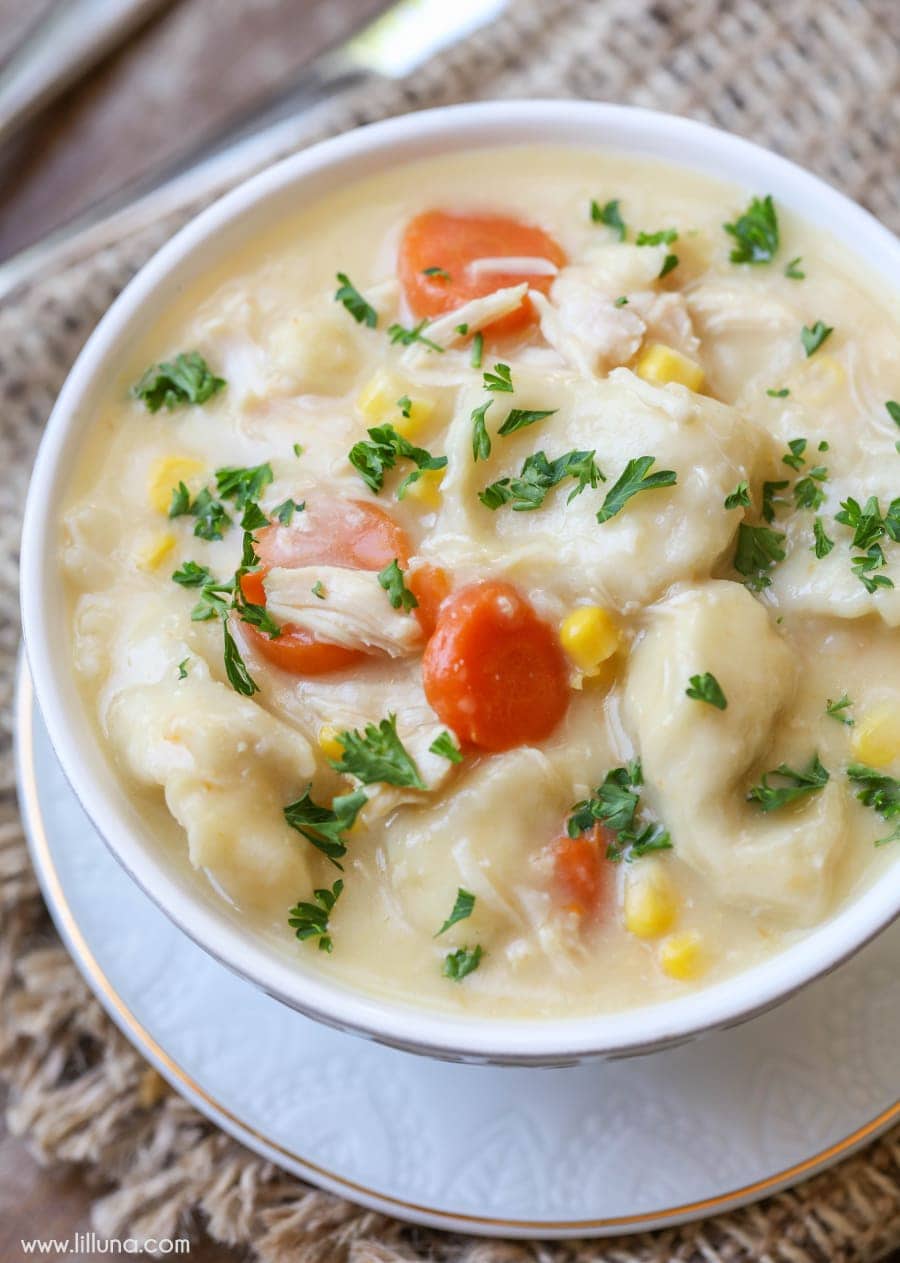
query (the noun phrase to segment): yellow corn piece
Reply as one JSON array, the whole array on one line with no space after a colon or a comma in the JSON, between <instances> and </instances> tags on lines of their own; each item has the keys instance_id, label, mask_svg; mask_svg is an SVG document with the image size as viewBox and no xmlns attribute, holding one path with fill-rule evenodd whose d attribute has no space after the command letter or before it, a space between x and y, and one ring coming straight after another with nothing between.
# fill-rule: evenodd
<instances>
[{"instance_id":1,"label":"yellow corn piece","mask_svg":"<svg viewBox=\"0 0 900 1263\"><path fill-rule=\"evenodd\" d=\"M147 488L148 498L152 507L159 513L167 515L172 501L172 495L179 482L185 482L193 493L198 489L200 477L206 468L202 462L192 457L184 456L174 456L160 459L151 467Z\"/></svg>"},{"instance_id":2,"label":"yellow corn piece","mask_svg":"<svg viewBox=\"0 0 900 1263\"><path fill-rule=\"evenodd\" d=\"M895 704L885 702L874 707L863 715L852 731L851 745L855 758L861 762L877 768L886 768L900 756L900 711Z\"/></svg>"},{"instance_id":3,"label":"yellow corn piece","mask_svg":"<svg viewBox=\"0 0 900 1263\"><path fill-rule=\"evenodd\" d=\"M673 927L677 913L677 897L670 879L661 867L648 860L639 861L626 880L624 900L625 927L634 935L641 938L654 938L666 933Z\"/></svg>"},{"instance_id":4,"label":"yellow corn piece","mask_svg":"<svg viewBox=\"0 0 900 1263\"><path fill-rule=\"evenodd\" d=\"M620 633L616 621L607 610L596 606L579 606L570 612L560 626L559 637L562 647L576 665L587 675L592 676L600 673L601 665L614 655L620 645Z\"/></svg>"},{"instance_id":5,"label":"yellow corn piece","mask_svg":"<svg viewBox=\"0 0 900 1263\"><path fill-rule=\"evenodd\" d=\"M175 535L169 532L160 532L154 535L146 537L138 546L135 555L135 561L140 568L147 571L156 570L174 550L177 542Z\"/></svg>"},{"instance_id":6,"label":"yellow corn piece","mask_svg":"<svg viewBox=\"0 0 900 1263\"><path fill-rule=\"evenodd\" d=\"M330 725L324 725L319 729L317 740L320 749L327 758L338 762L342 757L345 750L337 738L338 730Z\"/></svg>"},{"instance_id":7,"label":"yellow corn piece","mask_svg":"<svg viewBox=\"0 0 900 1263\"><path fill-rule=\"evenodd\" d=\"M357 408L369 425L377 425L390 422L402 436L411 439L420 432L432 415L435 402L426 396L410 396L407 387L399 377L382 369L377 371L362 390L357 400ZM410 401L401 406L400 400Z\"/></svg>"},{"instance_id":8,"label":"yellow corn piece","mask_svg":"<svg viewBox=\"0 0 900 1263\"><path fill-rule=\"evenodd\" d=\"M405 498L413 501L425 508L435 510L440 507L442 499L440 488L445 471L444 469L425 470L419 478L408 486L405 492Z\"/></svg>"},{"instance_id":9,"label":"yellow corn piece","mask_svg":"<svg viewBox=\"0 0 900 1263\"><path fill-rule=\"evenodd\" d=\"M704 374L702 368L695 362L675 349L660 343L651 343L642 350L635 365L636 374L651 384L662 386L669 383L680 383L696 393L702 389L704 382Z\"/></svg>"},{"instance_id":10,"label":"yellow corn piece","mask_svg":"<svg viewBox=\"0 0 900 1263\"><path fill-rule=\"evenodd\" d=\"M689 981L700 976L704 968L703 939L697 930L689 930L667 936L660 945L658 955L660 966L666 974L681 981Z\"/></svg>"}]
</instances>

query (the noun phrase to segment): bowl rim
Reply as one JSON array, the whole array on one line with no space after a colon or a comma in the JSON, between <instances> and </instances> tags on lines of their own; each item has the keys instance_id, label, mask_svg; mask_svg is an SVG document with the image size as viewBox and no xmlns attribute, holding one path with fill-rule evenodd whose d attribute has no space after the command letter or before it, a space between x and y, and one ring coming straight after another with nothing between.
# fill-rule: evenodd
<instances>
[{"instance_id":1,"label":"bowl rim","mask_svg":"<svg viewBox=\"0 0 900 1263\"><path fill-rule=\"evenodd\" d=\"M232 970L291 1007L315 1019L406 1050L442 1058L521 1065L557 1065L590 1057L648 1052L748 1019L836 967L900 915L900 883L876 882L830 918L775 956L727 979L676 998L611 1013L564 1018L473 1018L360 992L311 968L293 967L252 930L238 927L232 918L175 882L162 853L144 842L94 774L77 712L85 715L72 684L68 652L60 655L52 619L43 617L59 587L57 524L52 510L71 467L70 456L91 416L88 401L102 371L143 313L183 266L207 249L215 256L217 236L232 228L238 235L276 197L295 192L303 202L303 184L324 178L335 189L385 169L440 152L538 144L623 152L680 166L734 183L753 193L771 192L780 204L829 232L900 293L900 242L870 214L816 176L747 140L689 119L644 109L596 102L537 100L487 102L444 107L395 117L326 140L278 162L230 191L186 224L134 276L101 319L71 368L47 423L33 471L23 521L21 567L23 637L38 700L54 748L73 790L105 843L138 884L189 937Z\"/></svg>"}]
</instances>

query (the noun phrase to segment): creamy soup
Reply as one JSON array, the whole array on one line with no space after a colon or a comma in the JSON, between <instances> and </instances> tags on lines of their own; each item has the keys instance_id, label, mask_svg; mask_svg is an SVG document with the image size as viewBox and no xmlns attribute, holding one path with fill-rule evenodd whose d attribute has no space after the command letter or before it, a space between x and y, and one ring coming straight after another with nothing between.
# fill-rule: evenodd
<instances>
[{"instance_id":1,"label":"creamy soup","mask_svg":"<svg viewBox=\"0 0 900 1263\"><path fill-rule=\"evenodd\" d=\"M675 996L743 970L795 941L876 880L896 881L900 773L900 341L895 304L842 248L755 190L737 189L676 168L568 148L516 148L433 159L366 180L298 213L192 288L127 358L89 435L65 510L60 556L71 599L72 665L108 755L169 856L181 852L236 914L303 968L379 994L472 1013L541 1016L600 1012Z\"/></svg>"}]
</instances>

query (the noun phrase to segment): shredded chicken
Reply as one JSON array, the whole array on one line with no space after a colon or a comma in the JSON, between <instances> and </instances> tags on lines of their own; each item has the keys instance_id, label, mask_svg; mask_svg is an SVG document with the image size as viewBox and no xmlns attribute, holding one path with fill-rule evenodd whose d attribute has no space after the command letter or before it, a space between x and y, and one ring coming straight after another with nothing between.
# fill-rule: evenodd
<instances>
[{"instance_id":1,"label":"shredded chicken","mask_svg":"<svg viewBox=\"0 0 900 1263\"><path fill-rule=\"evenodd\" d=\"M277 621L301 628L322 641L350 648L379 650L395 658L413 653L421 647L422 635L418 621L411 613L392 608L375 572L322 565L296 568L275 567L266 574L265 583L268 610Z\"/></svg>"}]
</instances>

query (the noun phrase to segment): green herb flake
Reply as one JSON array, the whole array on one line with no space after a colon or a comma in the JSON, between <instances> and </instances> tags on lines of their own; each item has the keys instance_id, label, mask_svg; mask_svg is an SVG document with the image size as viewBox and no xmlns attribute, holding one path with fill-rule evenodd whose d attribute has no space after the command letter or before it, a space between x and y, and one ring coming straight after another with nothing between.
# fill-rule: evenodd
<instances>
[{"instance_id":1,"label":"green herb flake","mask_svg":"<svg viewBox=\"0 0 900 1263\"><path fill-rule=\"evenodd\" d=\"M786 501L779 497L777 493L789 487L789 480L778 480L776 481L765 481L762 486L762 504L761 513L764 520L771 524L774 520L778 506L784 505Z\"/></svg>"},{"instance_id":2,"label":"green herb flake","mask_svg":"<svg viewBox=\"0 0 900 1263\"><path fill-rule=\"evenodd\" d=\"M772 566L785 558L784 542L785 538L784 534L773 530L766 526L755 526L743 522L739 524L737 545L733 564L736 571L744 577L745 585L753 591L760 591L771 584L771 579L768 573Z\"/></svg>"},{"instance_id":3,"label":"green herb flake","mask_svg":"<svg viewBox=\"0 0 900 1263\"><path fill-rule=\"evenodd\" d=\"M802 261L802 256L796 256L787 263L784 270L785 277L794 280L801 280L806 278L806 273L799 268Z\"/></svg>"},{"instance_id":4,"label":"green herb flake","mask_svg":"<svg viewBox=\"0 0 900 1263\"><path fill-rule=\"evenodd\" d=\"M267 461L255 467L224 467L217 470L215 474L218 494L225 499L233 499L238 508L244 509L250 501L257 501L265 488L272 483L274 476L271 466Z\"/></svg>"},{"instance_id":5,"label":"green herb flake","mask_svg":"<svg viewBox=\"0 0 900 1263\"><path fill-rule=\"evenodd\" d=\"M847 775L857 788L857 797L863 804L879 813L888 822L900 815L900 781L865 764L850 764L847 769ZM874 845L879 847L900 839L900 826L896 826L892 833L875 841Z\"/></svg>"},{"instance_id":6,"label":"green herb flake","mask_svg":"<svg viewBox=\"0 0 900 1263\"><path fill-rule=\"evenodd\" d=\"M412 401L408 395L405 395L396 401L397 406L400 410L402 416L408 419L411 417L412 405Z\"/></svg>"},{"instance_id":7,"label":"green herb flake","mask_svg":"<svg viewBox=\"0 0 900 1263\"><path fill-rule=\"evenodd\" d=\"M628 297L623 295L618 297L614 301L614 306L618 308L628 304Z\"/></svg>"},{"instance_id":8,"label":"green herb flake","mask_svg":"<svg viewBox=\"0 0 900 1263\"><path fill-rule=\"evenodd\" d=\"M748 481L742 480L737 485L734 490L724 499L724 509L729 510L739 507L748 507L751 502Z\"/></svg>"},{"instance_id":9,"label":"green herb flake","mask_svg":"<svg viewBox=\"0 0 900 1263\"><path fill-rule=\"evenodd\" d=\"M288 915L288 925L294 930L296 938L302 942L317 937L319 950L331 953L333 949L332 939L328 931L330 915L344 888L343 880L338 878L331 888L315 889L313 893L314 902L299 902L290 909Z\"/></svg>"},{"instance_id":10,"label":"green herb flake","mask_svg":"<svg viewBox=\"0 0 900 1263\"><path fill-rule=\"evenodd\" d=\"M438 266L431 266L422 270L422 275L433 278L450 282L452 278L449 272Z\"/></svg>"},{"instance_id":11,"label":"green herb flake","mask_svg":"<svg viewBox=\"0 0 900 1263\"><path fill-rule=\"evenodd\" d=\"M885 407L891 419L900 427L900 404L896 401L890 400L885 402Z\"/></svg>"},{"instance_id":12,"label":"green herb flake","mask_svg":"<svg viewBox=\"0 0 900 1263\"><path fill-rule=\"evenodd\" d=\"M317 580L311 587L311 593L321 600L326 600L326 591L323 583L321 580Z\"/></svg>"},{"instance_id":13,"label":"green herb flake","mask_svg":"<svg viewBox=\"0 0 900 1263\"><path fill-rule=\"evenodd\" d=\"M812 327L804 326L801 331L801 341L807 357L811 357L823 344L833 332L833 328L826 325L819 319Z\"/></svg>"},{"instance_id":14,"label":"green herb flake","mask_svg":"<svg viewBox=\"0 0 900 1263\"><path fill-rule=\"evenodd\" d=\"M677 482L676 472L669 470L660 470L651 474L647 472L656 460L654 456L641 456L628 462L619 478L606 494L603 504L597 514L598 523L604 523L620 512L628 501L638 493L672 486Z\"/></svg>"},{"instance_id":15,"label":"green herb flake","mask_svg":"<svg viewBox=\"0 0 900 1263\"><path fill-rule=\"evenodd\" d=\"M799 799L822 789L829 780L829 773L819 760L818 755L814 755L805 769L795 770L783 763L772 772L764 774L760 784L751 788L747 795L747 801L756 802L762 811L767 813L779 809ZM771 786L768 779L775 776L788 783L781 786Z\"/></svg>"},{"instance_id":16,"label":"green herb flake","mask_svg":"<svg viewBox=\"0 0 900 1263\"><path fill-rule=\"evenodd\" d=\"M689 698L703 702L723 711L727 708L727 700L719 683L711 673L707 672L702 674L690 676L689 686L685 691Z\"/></svg>"},{"instance_id":17,"label":"green herb flake","mask_svg":"<svg viewBox=\"0 0 900 1263\"><path fill-rule=\"evenodd\" d=\"M784 398L789 396L790 392L788 388L785 387L780 389L767 389L766 393L769 397L776 398Z\"/></svg>"},{"instance_id":18,"label":"green herb flake","mask_svg":"<svg viewBox=\"0 0 900 1263\"><path fill-rule=\"evenodd\" d=\"M432 743L429 747L429 752L442 757L455 765L463 762L463 755L455 743L449 731L443 731Z\"/></svg>"},{"instance_id":19,"label":"green herb flake","mask_svg":"<svg viewBox=\"0 0 900 1263\"><path fill-rule=\"evenodd\" d=\"M795 504L798 509L817 509L825 502L826 494L821 484L827 480L829 471L823 466L817 466L810 469L806 475L795 484L793 491Z\"/></svg>"},{"instance_id":20,"label":"green herb flake","mask_svg":"<svg viewBox=\"0 0 900 1263\"><path fill-rule=\"evenodd\" d=\"M444 959L442 972L445 977L458 982L477 969L485 953L479 944L473 948L463 947L447 955Z\"/></svg>"},{"instance_id":21,"label":"green herb flake","mask_svg":"<svg viewBox=\"0 0 900 1263\"><path fill-rule=\"evenodd\" d=\"M461 323L455 327L455 332L461 336L464 336L468 333L469 327L468 323Z\"/></svg>"},{"instance_id":22,"label":"green herb flake","mask_svg":"<svg viewBox=\"0 0 900 1263\"><path fill-rule=\"evenodd\" d=\"M601 206L595 199L590 202L590 217L592 222L601 223L610 228L615 232L620 242L625 240L627 229L620 212L620 202L617 198L607 202Z\"/></svg>"},{"instance_id":23,"label":"green herb flake","mask_svg":"<svg viewBox=\"0 0 900 1263\"><path fill-rule=\"evenodd\" d=\"M131 397L140 400L152 414L164 407L169 412L186 405L202 405L226 386L226 381L212 373L204 358L196 351L178 354L173 360L156 364L147 369L140 379L131 389Z\"/></svg>"},{"instance_id":24,"label":"green herb flake","mask_svg":"<svg viewBox=\"0 0 900 1263\"><path fill-rule=\"evenodd\" d=\"M224 640L224 661L227 677L234 690L244 696L252 696L260 690L248 671L229 628L227 618L223 617L222 621Z\"/></svg>"},{"instance_id":25,"label":"green herb flake","mask_svg":"<svg viewBox=\"0 0 900 1263\"><path fill-rule=\"evenodd\" d=\"M460 887L457 891L456 899L452 911L434 937L439 937L454 925L470 917L474 909L476 901L476 896L470 892Z\"/></svg>"},{"instance_id":26,"label":"green herb flake","mask_svg":"<svg viewBox=\"0 0 900 1263\"><path fill-rule=\"evenodd\" d=\"M848 694L844 693L836 702L827 698L825 711L826 715L834 719L841 724L848 727L854 726L855 720L846 713L853 703Z\"/></svg>"},{"instance_id":27,"label":"green herb flake","mask_svg":"<svg viewBox=\"0 0 900 1263\"><path fill-rule=\"evenodd\" d=\"M817 516L814 521L814 543L812 547L816 557L819 559L823 559L828 556L834 547L834 542L827 534L823 520Z\"/></svg>"},{"instance_id":28,"label":"green herb flake","mask_svg":"<svg viewBox=\"0 0 900 1263\"><path fill-rule=\"evenodd\" d=\"M498 431L500 436L505 436L543 420L555 414L559 410L531 410L511 409Z\"/></svg>"},{"instance_id":29,"label":"green herb flake","mask_svg":"<svg viewBox=\"0 0 900 1263\"><path fill-rule=\"evenodd\" d=\"M212 581L212 576L208 567L202 566L191 560L183 562L181 567L171 574L171 580L183 587L191 588L202 587Z\"/></svg>"},{"instance_id":30,"label":"green herb flake","mask_svg":"<svg viewBox=\"0 0 900 1263\"><path fill-rule=\"evenodd\" d=\"M343 748L341 760L328 760L336 771L354 776L364 784L383 783L422 790L428 789L414 761L403 745L397 733L396 716L392 714L376 725L369 723L362 734L357 730L340 732L336 738Z\"/></svg>"},{"instance_id":31,"label":"green herb flake","mask_svg":"<svg viewBox=\"0 0 900 1263\"><path fill-rule=\"evenodd\" d=\"M673 228L656 231L651 233L640 231L636 234L635 243L638 246L657 246L662 244L669 245L678 240L678 231Z\"/></svg>"},{"instance_id":32,"label":"green herb flake","mask_svg":"<svg viewBox=\"0 0 900 1263\"><path fill-rule=\"evenodd\" d=\"M302 835L333 862L338 869L343 868L339 861L346 853L347 849L342 836L352 828L360 811L368 800L365 792L361 790L335 798L330 809L313 802L308 788L302 797L284 808L283 813L288 824Z\"/></svg>"},{"instance_id":33,"label":"green herb flake","mask_svg":"<svg viewBox=\"0 0 900 1263\"><path fill-rule=\"evenodd\" d=\"M221 501L216 499L208 489L203 488L191 505L189 511L195 518L194 535L209 541L223 539L223 532L232 526L232 520Z\"/></svg>"},{"instance_id":34,"label":"green herb flake","mask_svg":"<svg viewBox=\"0 0 900 1263\"><path fill-rule=\"evenodd\" d=\"M658 279L662 279L678 266L680 257L673 253L668 253L665 257L660 271L658 274Z\"/></svg>"},{"instance_id":35,"label":"green herb flake","mask_svg":"<svg viewBox=\"0 0 900 1263\"><path fill-rule=\"evenodd\" d=\"M473 368L478 369L482 367L484 338L480 331L475 333L472 341L471 360L471 364Z\"/></svg>"},{"instance_id":36,"label":"green herb flake","mask_svg":"<svg viewBox=\"0 0 900 1263\"><path fill-rule=\"evenodd\" d=\"M334 295L334 300L341 303L352 317L359 323L371 328L376 328L378 319L376 310L371 306L353 284L345 273L339 272L336 276L339 286Z\"/></svg>"},{"instance_id":37,"label":"green herb flake","mask_svg":"<svg viewBox=\"0 0 900 1263\"><path fill-rule=\"evenodd\" d=\"M424 318L411 328L407 328L398 323L393 323L388 327L387 334L392 345L399 344L406 346L410 346L417 343L425 346L429 350L443 354L444 348L425 336L424 331L431 322L426 318Z\"/></svg>"},{"instance_id":38,"label":"green herb flake","mask_svg":"<svg viewBox=\"0 0 900 1263\"><path fill-rule=\"evenodd\" d=\"M788 446L790 451L782 457L782 462L797 471L805 464L805 458L804 454L808 444L807 438L796 438L789 441Z\"/></svg>"},{"instance_id":39,"label":"green herb flake","mask_svg":"<svg viewBox=\"0 0 900 1263\"><path fill-rule=\"evenodd\" d=\"M567 823L567 834L573 838L589 831L599 822L606 830L616 835L607 845L606 858L614 862L625 861L630 862L652 853L672 849L670 834L660 824L645 820L641 805L639 789L644 784L640 761L608 771L604 780L591 797L574 805Z\"/></svg>"},{"instance_id":40,"label":"green herb flake","mask_svg":"<svg viewBox=\"0 0 900 1263\"><path fill-rule=\"evenodd\" d=\"M724 231L732 237L736 243L730 254L730 261L735 264L748 264L757 265L771 262L778 250L780 242L777 214L771 194L761 198L753 197L748 208L735 222L723 225Z\"/></svg>"},{"instance_id":41,"label":"green herb flake","mask_svg":"<svg viewBox=\"0 0 900 1263\"><path fill-rule=\"evenodd\" d=\"M282 525L289 526L295 513L299 513L305 510L305 501L298 502L288 498L273 509L272 514Z\"/></svg>"},{"instance_id":42,"label":"green herb flake","mask_svg":"<svg viewBox=\"0 0 900 1263\"><path fill-rule=\"evenodd\" d=\"M412 591L405 585L403 572L399 565L398 559L394 558L378 575L378 582L388 595L392 609L410 611L418 607L418 601Z\"/></svg>"},{"instance_id":43,"label":"green herb flake","mask_svg":"<svg viewBox=\"0 0 900 1263\"><path fill-rule=\"evenodd\" d=\"M178 665L178 679L181 680L186 679L188 675L187 666L190 661L190 657L185 657Z\"/></svg>"},{"instance_id":44,"label":"green herb flake","mask_svg":"<svg viewBox=\"0 0 900 1263\"><path fill-rule=\"evenodd\" d=\"M567 498L568 504L587 487L596 487L604 477L594 459L595 451L572 451L550 462L543 451L539 451L526 458L519 476L502 478L487 486L479 495L480 502L492 511L508 503L514 511L533 511L542 505L549 491L570 476L577 481L577 485Z\"/></svg>"},{"instance_id":45,"label":"green herb flake","mask_svg":"<svg viewBox=\"0 0 900 1263\"><path fill-rule=\"evenodd\" d=\"M299 443L295 443L292 445L292 449L295 456L299 458L303 453L305 449L303 445Z\"/></svg>"},{"instance_id":46,"label":"green herb flake","mask_svg":"<svg viewBox=\"0 0 900 1263\"><path fill-rule=\"evenodd\" d=\"M496 392L512 393L514 389L509 366L503 363L496 363L493 370L484 371L483 380L485 389Z\"/></svg>"},{"instance_id":47,"label":"green herb flake","mask_svg":"<svg viewBox=\"0 0 900 1263\"><path fill-rule=\"evenodd\" d=\"M473 424L472 445L473 461L477 463L479 459L486 460L491 456L492 442L486 427L486 412L493 405L493 400L488 400L471 412L471 419Z\"/></svg>"},{"instance_id":48,"label":"green herb flake","mask_svg":"<svg viewBox=\"0 0 900 1263\"><path fill-rule=\"evenodd\" d=\"M397 491L397 498L401 500L406 489L423 471L444 468L448 462L446 457L434 457L425 449L414 446L390 424L368 429L369 441L356 442L347 458L373 492L378 492L383 488L385 473L394 468L400 459L409 459L418 469L403 481Z\"/></svg>"}]
</instances>

